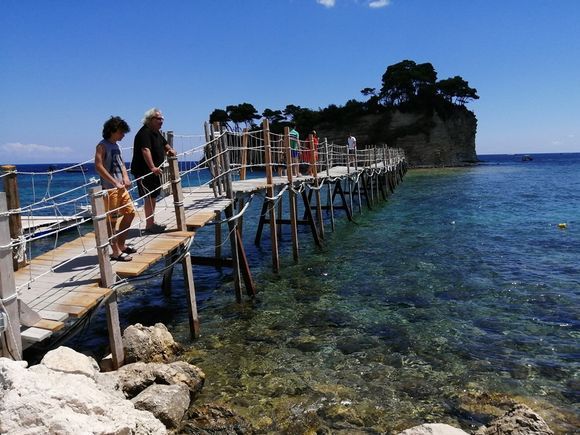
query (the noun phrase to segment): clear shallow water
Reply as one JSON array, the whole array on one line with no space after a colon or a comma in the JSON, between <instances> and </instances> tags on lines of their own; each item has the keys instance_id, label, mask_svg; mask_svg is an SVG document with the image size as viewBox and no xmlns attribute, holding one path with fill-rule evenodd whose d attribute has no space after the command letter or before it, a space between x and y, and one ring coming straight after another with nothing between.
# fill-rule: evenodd
<instances>
[{"instance_id":1,"label":"clear shallow water","mask_svg":"<svg viewBox=\"0 0 580 435\"><path fill-rule=\"evenodd\" d=\"M357 225L339 217L335 233L327 232L324 249L315 249L307 232L301 229L301 261L293 265L288 231L284 233L281 274L272 274L267 236L260 249L252 246L256 225L245 219L245 243L259 291L256 302L236 305L228 269L194 268L202 331L202 339L190 343L179 269L175 275L173 296L162 295L158 279L142 285L122 298L120 307L123 324L166 322L178 340L190 347L186 357L205 371L208 377L200 401L219 402L235 409L264 431L299 433L326 426L334 433L388 433L428 421L447 422L468 429L489 419L490 403L504 402L510 397L525 402L544 415L557 433L572 433L578 424L580 337L580 275L577 268L580 248L580 154L535 155L533 162L523 163L513 156L483 156L487 162L474 168L411 171L388 202L355 217ZM104 345L106 340L101 312L84 335L71 341L76 348L88 350ZM195 252L211 252L212 229L196 235ZM255 199L251 213L257 215L261 204Z\"/></svg>"}]
</instances>

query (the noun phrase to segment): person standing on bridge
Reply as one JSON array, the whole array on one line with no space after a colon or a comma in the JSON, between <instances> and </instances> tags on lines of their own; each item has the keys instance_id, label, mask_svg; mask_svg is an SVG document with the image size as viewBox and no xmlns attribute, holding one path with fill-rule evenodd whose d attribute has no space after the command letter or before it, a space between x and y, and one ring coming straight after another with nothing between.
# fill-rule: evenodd
<instances>
[{"instance_id":1,"label":"person standing on bridge","mask_svg":"<svg viewBox=\"0 0 580 435\"><path fill-rule=\"evenodd\" d=\"M130 129L128 125L122 118L115 116L104 123L102 135L103 139L96 147L95 160L95 169L100 174L102 188L106 190L105 204L107 213L109 235L111 236L112 260L121 261L132 261L130 254L137 252L131 245L126 245L128 230L135 216L135 211L131 197L127 189L131 184L121 153L118 143ZM121 216L117 233L116 234L117 216Z\"/></svg>"},{"instance_id":2,"label":"person standing on bridge","mask_svg":"<svg viewBox=\"0 0 580 435\"><path fill-rule=\"evenodd\" d=\"M152 234L158 234L165 232L165 226L155 223L155 213L156 199L159 195L161 190L161 171L160 167L164 161L167 154L173 156L177 154L160 132L164 119L160 110L156 108L151 108L144 114L143 125L136 135L134 141L133 159L131 165L131 172L138 180L138 186L139 196L144 198L144 210L146 218L146 222L145 233Z\"/></svg>"},{"instance_id":3,"label":"person standing on bridge","mask_svg":"<svg viewBox=\"0 0 580 435\"><path fill-rule=\"evenodd\" d=\"M291 156L290 169L292 175L293 173L295 177L301 176L300 169L300 159L299 134L295 127L295 124L291 124L289 134L290 152Z\"/></svg>"},{"instance_id":4,"label":"person standing on bridge","mask_svg":"<svg viewBox=\"0 0 580 435\"><path fill-rule=\"evenodd\" d=\"M356 146L357 142L355 137L351 134L349 132L349 136L347 140L348 163L350 167L350 163L355 161Z\"/></svg>"}]
</instances>

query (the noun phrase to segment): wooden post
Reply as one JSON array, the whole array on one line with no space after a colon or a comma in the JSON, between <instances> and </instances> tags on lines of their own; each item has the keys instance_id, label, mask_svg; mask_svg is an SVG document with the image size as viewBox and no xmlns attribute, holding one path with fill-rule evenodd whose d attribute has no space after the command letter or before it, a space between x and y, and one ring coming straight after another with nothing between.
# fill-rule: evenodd
<instances>
[{"instance_id":1,"label":"wooden post","mask_svg":"<svg viewBox=\"0 0 580 435\"><path fill-rule=\"evenodd\" d=\"M330 181L330 170L331 166L332 166L328 148L328 142L326 137L324 141L326 160L327 165L326 167L326 171L328 182L328 200L330 211L331 228L333 232L335 230L334 211L334 205L333 207L334 200L334 196L332 191L333 185Z\"/></svg>"},{"instance_id":2,"label":"wooden post","mask_svg":"<svg viewBox=\"0 0 580 435\"><path fill-rule=\"evenodd\" d=\"M7 173L9 174L3 177L4 185L4 191L6 194L7 210L16 210L20 209L19 193L18 190L16 168L14 165L2 165L0 169L2 173ZM11 213L9 216L9 221L10 235L11 239L20 239L23 234L23 232L20 213ZM15 249L12 254L14 271L16 271L23 267L27 264L26 257L26 251L23 244L18 246L22 249Z\"/></svg>"},{"instance_id":3,"label":"wooden post","mask_svg":"<svg viewBox=\"0 0 580 435\"><path fill-rule=\"evenodd\" d=\"M204 156L205 162L212 178L212 180L215 176L215 169L213 164L212 153L212 142L211 144L213 138L210 129L209 125L206 121L204 124L204 128L206 143L204 147ZM216 184L214 181L210 181L210 186L212 189L215 197L219 196L218 195Z\"/></svg>"},{"instance_id":4,"label":"wooden post","mask_svg":"<svg viewBox=\"0 0 580 435\"><path fill-rule=\"evenodd\" d=\"M249 136L247 127L243 131L242 139L242 143L240 173L240 180L245 180L246 178L247 163L248 149L248 142Z\"/></svg>"},{"instance_id":5,"label":"wooden post","mask_svg":"<svg viewBox=\"0 0 580 435\"><path fill-rule=\"evenodd\" d=\"M314 184L316 189L315 194L317 209L317 217L319 224L320 237L324 239L324 223L322 211L320 191L320 185L318 177L317 163L316 156L318 154L318 150L314 148L314 139L312 133L309 136L311 150L312 168L312 172L314 179Z\"/></svg>"},{"instance_id":6,"label":"wooden post","mask_svg":"<svg viewBox=\"0 0 580 435\"><path fill-rule=\"evenodd\" d=\"M196 302L196 298L192 266L190 253L188 250L181 261L184 277L184 282L186 289L186 296L188 303L188 312L191 336L195 338L199 337L200 333L199 321ZM184 198L178 160L177 156L171 156L168 158L171 181L171 186L176 217L176 223L178 231L187 231L187 228L184 205ZM171 287L171 271L164 279L164 286L168 291ZM170 255L171 263L175 260Z\"/></svg>"},{"instance_id":7,"label":"wooden post","mask_svg":"<svg viewBox=\"0 0 580 435\"><path fill-rule=\"evenodd\" d=\"M187 227L186 222L184 206L184 198L177 156L169 156L168 159L172 194L174 203L174 207L176 218L176 224L179 231L187 231Z\"/></svg>"},{"instance_id":8,"label":"wooden post","mask_svg":"<svg viewBox=\"0 0 580 435\"><path fill-rule=\"evenodd\" d=\"M241 283L241 276L239 256L237 232L237 223L231 219L234 215L234 196L229 153L230 153L229 147L227 141L227 136L222 130L221 143L221 148L223 151L223 165L225 177L224 179L227 198L230 200L230 204L226 207L225 212L228 222L229 234L233 267L235 293L237 302L241 302L242 298Z\"/></svg>"},{"instance_id":9,"label":"wooden post","mask_svg":"<svg viewBox=\"0 0 580 435\"><path fill-rule=\"evenodd\" d=\"M358 174L356 185L357 191L358 202L359 214L362 214L362 203L360 189L360 183L362 175L363 174ZM359 173L358 172L358 163L359 153L358 155L356 147L354 151L355 157L355 172ZM351 196L352 194L352 188L351 190Z\"/></svg>"},{"instance_id":10,"label":"wooden post","mask_svg":"<svg viewBox=\"0 0 580 435\"><path fill-rule=\"evenodd\" d=\"M221 210L214 210L216 224L215 225L215 235L214 239L215 251L215 258L221 258L222 233L221 220Z\"/></svg>"},{"instance_id":11,"label":"wooden post","mask_svg":"<svg viewBox=\"0 0 580 435\"><path fill-rule=\"evenodd\" d=\"M105 192L99 187L90 188L90 192L92 211L92 216L95 233L97 251L102 287L111 288L115 281L108 251L109 246L104 197ZM116 291L113 291L106 302L106 310L109 340L112 357L113 368L116 369L122 366L124 362L124 352L121 334Z\"/></svg>"},{"instance_id":12,"label":"wooden post","mask_svg":"<svg viewBox=\"0 0 580 435\"><path fill-rule=\"evenodd\" d=\"M0 299L3 301L0 307L0 316L3 316L3 322L6 329L0 333L0 341L2 348L1 356L18 360L22 360L22 342L20 332L19 302L17 296L14 273L9 220L7 202L7 196L5 192L0 192Z\"/></svg>"},{"instance_id":13,"label":"wooden post","mask_svg":"<svg viewBox=\"0 0 580 435\"><path fill-rule=\"evenodd\" d=\"M389 192L388 185L388 164L386 155L387 155L386 151L387 145L385 144L382 149L383 157L383 176L385 195L385 199L389 198L388 197Z\"/></svg>"},{"instance_id":14,"label":"wooden post","mask_svg":"<svg viewBox=\"0 0 580 435\"><path fill-rule=\"evenodd\" d=\"M263 124L264 146L266 171L267 185L266 191L268 197L273 198L274 196L274 192L272 174L272 160L270 142L270 137L269 124L267 119L264 119ZM272 254L273 270L276 274L280 268L280 264L278 248L278 237L276 229L276 220L274 202L269 201L268 206L270 218L270 233L272 248Z\"/></svg>"},{"instance_id":15,"label":"wooden post","mask_svg":"<svg viewBox=\"0 0 580 435\"><path fill-rule=\"evenodd\" d=\"M287 168L287 176L289 187L289 208L291 224L291 233L292 239L293 257L296 262L299 258L299 249L297 227L297 207L296 194L293 188L293 174L291 152L289 134L289 127L284 127L284 147L286 152Z\"/></svg>"}]
</instances>

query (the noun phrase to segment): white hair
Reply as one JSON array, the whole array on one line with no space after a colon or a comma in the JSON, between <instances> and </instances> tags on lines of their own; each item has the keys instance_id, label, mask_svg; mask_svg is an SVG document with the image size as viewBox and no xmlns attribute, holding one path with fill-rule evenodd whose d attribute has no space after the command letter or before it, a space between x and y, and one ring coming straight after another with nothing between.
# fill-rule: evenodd
<instances>
[{"instance_id":1,"label":"white hair","mask_svg":"<svg viewBox=\"0 0 580 435\"><path fill-rule=\"evenodd\" d=\"M149 123L150 119L154 117L157 113L161 113L160 109L153 107L145 112L144 117L142 120L142 122L145 126L146 125Z\"/></svg>"}]
</instances>

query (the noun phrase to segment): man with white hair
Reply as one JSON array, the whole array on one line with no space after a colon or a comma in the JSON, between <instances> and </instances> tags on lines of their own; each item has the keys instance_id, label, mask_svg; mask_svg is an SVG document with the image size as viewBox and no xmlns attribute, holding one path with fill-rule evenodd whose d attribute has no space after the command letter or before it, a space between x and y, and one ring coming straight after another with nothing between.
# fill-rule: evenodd
<instances>
[{"instance_id":1,"label":"man with white hair","mask_svg":"<svg viewBox=\"0 0 580 435\"><path fill-rule=\"evenodd\" d=\"M156 199L161 190L161 181L160 177L162 172L160 166L165 159L165 155L176 155L175 151L163 136L160 131L163 124L164 118L161 111L156 108L151 108L144 114L143 125L136 135L134 141L133 159L131 165L131 172L138 180L138 186L139 196L144 198L144 208L146 219L146 223L145 232L151 234L158 234L164 232L166 226L155 223L155 214Z\"/></svg>"}]
</instances>

